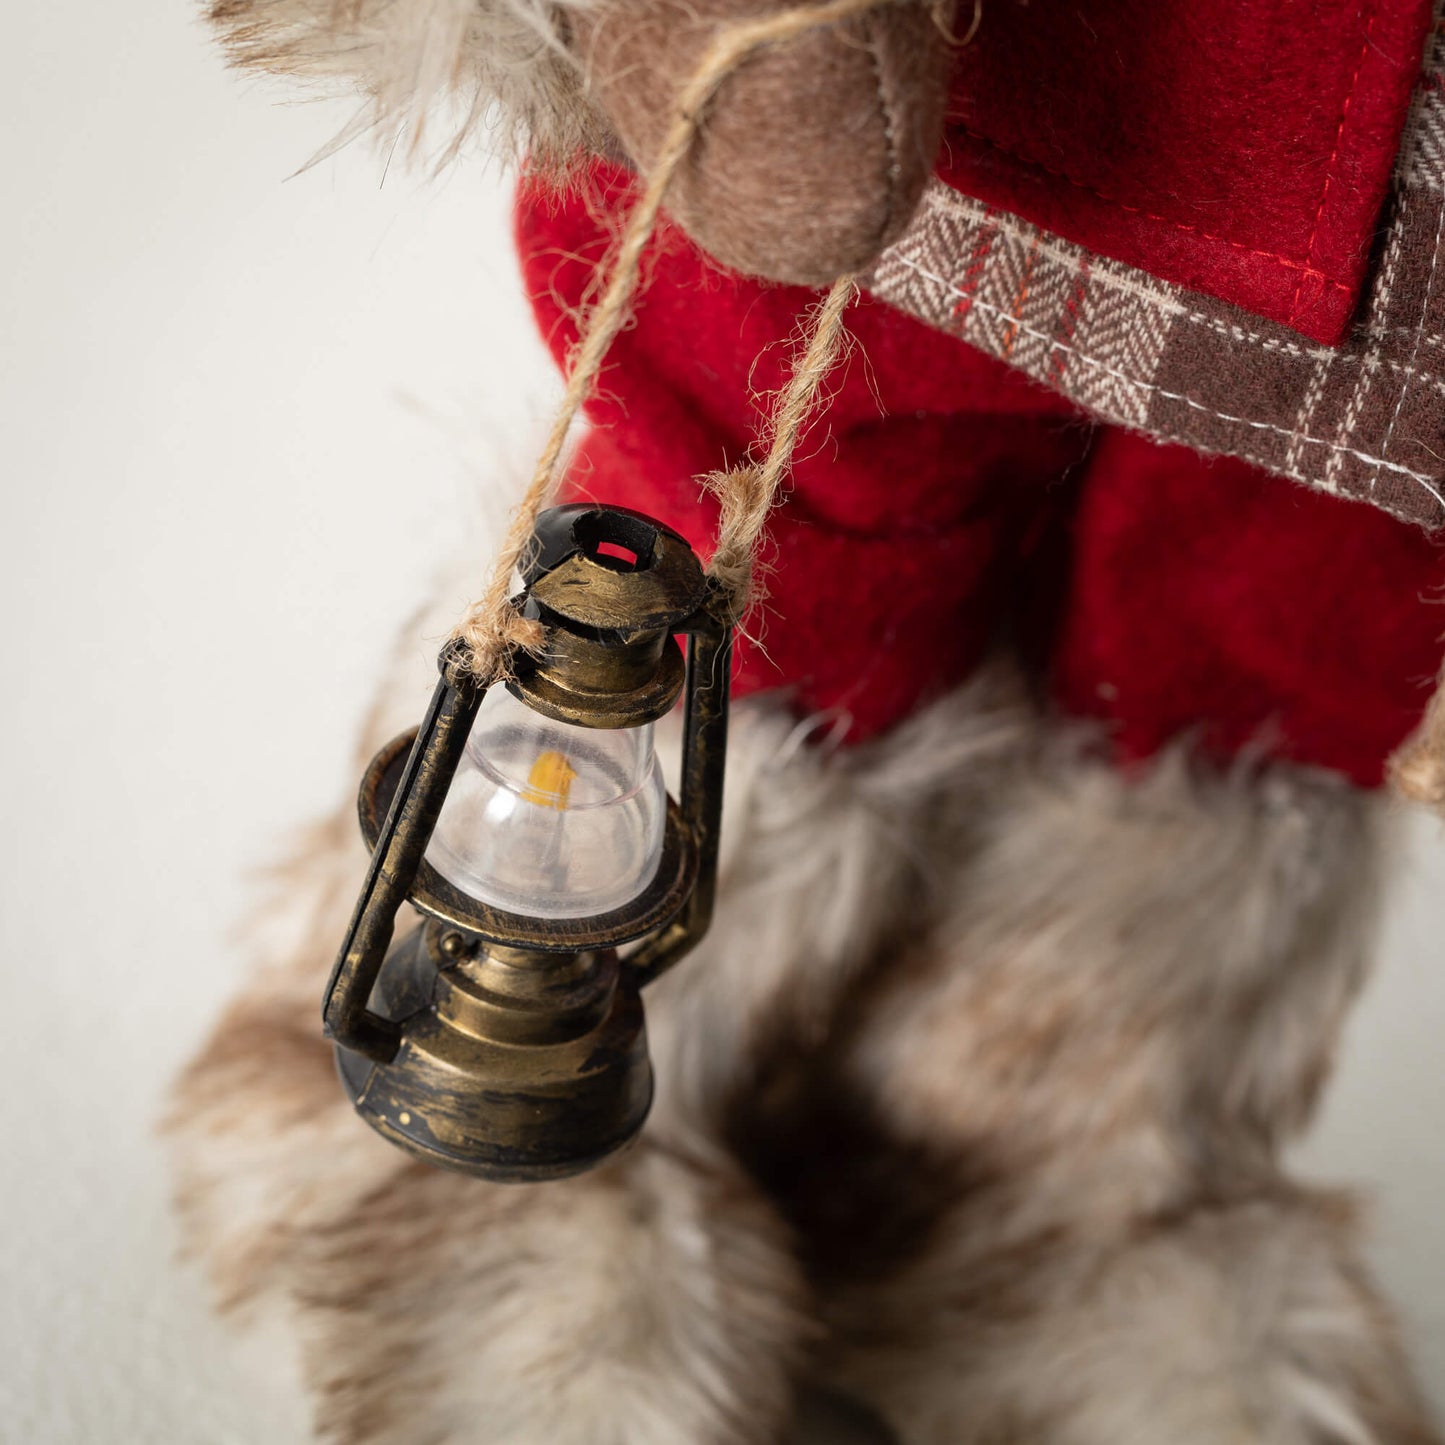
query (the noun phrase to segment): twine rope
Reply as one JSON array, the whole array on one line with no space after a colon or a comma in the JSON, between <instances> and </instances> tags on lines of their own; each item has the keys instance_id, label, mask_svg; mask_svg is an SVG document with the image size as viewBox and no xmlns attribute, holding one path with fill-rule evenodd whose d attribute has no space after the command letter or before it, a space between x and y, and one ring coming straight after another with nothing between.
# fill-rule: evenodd
<instances>
[{"instance_id":1,"label":"twine rope","mask_svg":"<svg viewBox=\"0 0 1445 1445\"><path fill-rule=\"evenodd\" d=\"M762 464L747 463L703 478L703 485L717 496L720 505L718 535L707 571L727 593L733 622L739 621L757 597L755 575L758 544L791 467L792 457L804 425L818 403L823 384L845 343L844 313L857 291L854 279L846 275L835 282L825 299L813 310L802 355L779 396L769 422L770 446Z\"/></svg>"},{"instance_id":2,"label":"twine rope","mask_svg":"<svg viewBox=\"0 0 1445 1445\"><path fill-rule=\"evenodd\" d=\"M1424 804L1441 813L1445 813L1445 667L1441 673L1420 725L1388 761L1387 774L1397 793L1408 800Z\"/></svg>"},{"instance_id":3,"label":"twine rope","mask_svg":"<svg viewBox=\"0 0 1445 1445\"><path fill-rule=\"evenodd\" d=\"M538 651L544 639L541 624L523 617L510 605L511 578L524 558L540 514L555 493L568 433L597 379L610 347L629 319L631 303L640 282L643 251L655 231L665 195L701 131L706 109L730 74L759 50L859 15L898 0L831 0L824 5L799 7L771 16L734 23L717 34L684 89L650 177L622 232L612 273L600 300L589 316L573 355L564 393L528 486L513 513L485 590L453 630L452 640L460 645L455 665L484 683L507 677L515 650ZM708 572L726 592L734 621L740 620L757 596L756 557L761 536L787 476L800 433L845 342L843 314L857 291L853 277L840 277L813 313L801 356L778 397L768 425L769 447L762 464L750 462L699 479L719 500L719 530ZM1397 794L1445 813L1445 671L1444 667L1420 727L1389 759L1388 774ZM961 44L968 44L977 28L983 0L975 0L973 22Z\"/></svg>"},{"instance_id":4,"label":"twine rope","mask_svg":"<svg viewBox=\"0 0 1445 1445\"><path fill-rule=\"evenodd\" d=\"M595 383L611 345L626 323L640 279L644 249L655 231L664 197L701 131L707 108L731 73L760 50L871 11L897 0L830 0L825 5L801 7L732 24L716 34L685 88L642 195L626 220L607 287L586 322L572 360L564 393L528 486L514 510L485 590L454 629L452 640L460 645L457 665L484 683L507 676L515 651L537 652L544 638L541 624L522 617L510 603L511 582L529 547L537 519L556 491L568 433ZM700 479L720 500L719 534L708 572L726 592L735 621L756 597L755 560L759 541L786 477L803 425L818 403L822 387L844 344L843 313L857 290L852 276L840 277L813 313L802 353L770 416L766 458Z\"/></svg>"}]
</instances>

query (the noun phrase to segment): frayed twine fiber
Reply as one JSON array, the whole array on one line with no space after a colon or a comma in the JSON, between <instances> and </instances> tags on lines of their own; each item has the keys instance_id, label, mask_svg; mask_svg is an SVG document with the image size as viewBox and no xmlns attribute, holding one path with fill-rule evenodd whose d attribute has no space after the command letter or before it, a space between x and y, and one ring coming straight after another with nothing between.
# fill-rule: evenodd
<instances>
[{"instance_id":1,"label":"frayed twine fiber","mask_svg":"<svg viewBox=\"0 0 1445 1445\"><path fill-rule=\"evenodd\" d=\"M530 544L537 518L555 493L567 435L600 371L605 356L630 315L630 304L639 284L643 252L656 227L664 196L701 130L706 109L727 77L757 51L900 0L832 0L734 24L719 31L681 95L676 113L642 195L626 221L607 288L588 318L572 361L565 392L529 484L515 510L484 593L459 622L451 637L460 645L457 666L484 683L507 677L515 651L537 652L544 640L541 624L522 617L509 602L512 579ZM814 409L824 381L843 343L842 315L856 289L852 277L841 277L816 312L803 354L771 417L769 450L764 461L703 479L702 484L719 495L720 534L709 572L729 594L734 618L740 617L754 597L754 560L759 539L785 477L804 422Z\"/></svg>"},{"instance_id":2,"label":"frayed twine fiber","mask_svg":"<svg viewBox=\"0 0 1445 1445\"><path fill-rule=\"evenodd\" d=\"M788 473L802 427L818 403L822 385L838 358L845 339L843 316L857 289L851 277L842 277L813 312L803 353L779 397L769 420L770 445L762 464L744 464L725 472L714 472L703 479L703 485L718 497L720 508L718 536L707 571L727 593L733 621L738 622L758 596L755 581L755 558L762 533Z\"/></svg>"},{"instance_id":3,"label":"frayed twine fiber","mask_svg":"<svg viewBox=\"0 0 1445 1445\"><path fill-rule=\"evenodd\" d=\"M1445 669L1443 669L1421 724L1392 756L1387 766L1388 777L1396 792L1408 800L1424 804L1445 815Z\"/></svg>"},{"instance_id":4,"label":"frayed twine fiber","mask_svg":"<svg viewBox=\"0 0 1445 1445\"><path fill-rule=\"evenodd\" d=\"M641 198L628 217L604 295L589 316L573 358L564 395L528 487L513 514L486 590L454 629L452 639L461 645L457 666L484 683L507 677L515 650L537 652L545 638L541 624L522 617L510 604L511 580L530 543L537 519L555 491L566 438L615 338L627 322L640 279L642 254L655 229L665 193L698 137L707 107L730 73L758 50L901 0L832 0L825 5L799 8L730 25L716 36L680 97L678 109ZM803 426L818 402L823 383L844 343L843 313L857 290L852 277L841 277L815 312L803 352L771 415L769 451L761 464L749 463L699 479L720 500L719 534L708 572L727 593L735 622L759 596L755 570L758 543L785 479ZM1388 761L1389 778L1399 795L1445 813L1445 672L1444 668L1421 725ZM972 26L958 44L970 43L981 19L982 0L975 0Z\"/></svg>"}]
</instances>

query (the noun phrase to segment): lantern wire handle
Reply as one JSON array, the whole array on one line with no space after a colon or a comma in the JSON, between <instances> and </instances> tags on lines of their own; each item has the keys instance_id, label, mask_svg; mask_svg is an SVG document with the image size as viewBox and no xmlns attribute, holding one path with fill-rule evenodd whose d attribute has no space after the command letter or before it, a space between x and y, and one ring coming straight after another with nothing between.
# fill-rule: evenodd
<instances>
[{"instance_id":1,"label":"lantern wire handle","mask_svg":"<svg viewBox=\"0 0 1445 1445\"><path fill-rule=\"evenodd\" d=\"M325 990L322 1015L328 1037L379 1062L390 1062L400 1045L399 1025L373 1012L367 1004L391 942L395 922L431 836L487 687L466 677L452 678L454 648L445 649L443 671L409 754L378 838L344 943Z\"/></svg>"},{"instance_id":2,"label":"lantern wire handle","mask_svg":"<svg viewBox=\"0 0 1445 1445\"><path fill-rule=\"evenodd\" d=\"M697 880L680 915L658 933L645 939L626 959L626 965L640 988L676 963L700 941L710 925L716 899L723 787L726 753L733 631L719 596L714 603L713 627L699 627L689 638L683 742L681 795L686 819L698 848Z\"/></svg>"},{"instance_id":3,"label":"lantern wire handle","mask_svg":"<svg viewBox=\"0 0 1445 1445\"><path fill-rule=\"evenodd\" d=\"M641 280L643 253L655 230L666 193L703 129L707 108L728 76L758 51L904 0L832 0L734 23L719 31L679 96L674 116L640 198L627 218L605 293L589 315L571 360L565 392L526 491L514 511L484 594L464 615L451 636L457 645L454 669L486 684L507 676L517 650L535 653L543 641L540 625L520 615L509 601L513 573L521 567L538 517L555 493L568 432L594 385L610 346L629 319L631 302ZM748 462L701 480L720 500L720 532L709 571L727 597L732 621L737 621L756 598L754 561L761 534L787 474L803 425L816 409L824 381L844 347L843 312L858 290L853 276L840 277L808 321L807 336L789 382L779 394L767 430L768 450L762 463Z\"/></svg>"}]
</instances>

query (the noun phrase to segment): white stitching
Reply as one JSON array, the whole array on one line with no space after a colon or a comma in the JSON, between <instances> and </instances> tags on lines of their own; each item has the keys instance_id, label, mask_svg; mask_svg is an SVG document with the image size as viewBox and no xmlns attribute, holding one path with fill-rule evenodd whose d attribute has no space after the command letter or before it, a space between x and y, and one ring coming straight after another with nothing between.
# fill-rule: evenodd
<instances>
[{"instance_id":1,"label":"white stitching","mask_svg":"<svg viewBox=\"0 0 1445 1445\"><path fill-rule=\"evenodd\" d=\"M1361 362L1361 354L1330 347L1307 347L1285 339L1268 337L1217 317L1191 310L1168 291L1119 273L1106 258L1092 257L1070 243L1050 243L1050 235L1003 212L988 219L1020 244L1035 244L1047 258L1076 270L1083 259L1093 259L1092 282L1117 293L1145 298L1169 316L1178 316L1238 341L1252 343L1266 350L1282 352L1299 359ZM941 209L952 210L967 224L983 226L985 219L982 208L949 189L947 195L936 194L929 198ZM1372 340L1391 334L1399 334L1445 350L1445 334L1419 335L1416 329L1400 326L1375 329L1365 322L1366 336ZM1445 378L1386 359L1386 365L1445 392ZM908 259L901 249L897 254L900 261Z\"/></svg>"},{"instance_id":2,"label":"white stitching","mask_svg":"<svg viewBox=\"0 0 1445 1445\"><path fill-rule=\"evenodd\" d=\"M971 300L971 309L989 311L1047 345L1052 350L1057 349L1131 386L1176 401L1224 422L1272 432L1290 439L1321 446L1333 452L1352 456L1363 462L1403 475L1419 483L1445 510L1445 500L1429 476L1346 445L1292 431L1272 423L1235 416L1215 410L1184 394L1169 391L1157 385L1129 375L1022 322L1015 323L1013 318L1001 309L974 296ZM896 258L908 268L962 299L967 299L962 291L946 279L927 270L907 256L901 255Z\"/></svg>"},{"instance_id":3,"label":"white stitching","mask_svg":"<svg viewBox=\"0 0 1445 1445\"><path fill-rule=\"evenodd\" d=\"M1393 326L1376 329L1366 323L1365 330L1370 337L1377 338L1395 334L1410 336L1423 344L1445 349L1445 336L1434 334L1425 335L1420 333L1418 329L1402 326Z\"/></svg>"},{"instance_id":4,"label":"white stitching","mask_svg":"<svg viewBox=\"0 0 1445 1445\"><path fill-rule=\"evenodd\" d=\"M1375 303L1377 315L1384 321L1390 318L1395 279L1407 236L1406 217L1409 192L1402 192L1398 198L1398 206L1390 233ZM1336 435L1341 437L1352 436L1379 367L1384 341L1378 336L1373 336L1364 357L1359 378ZM1374 497L1379 478L1379 465L1369 479L1369 496ZM1333 481L1337 469L1333 458L1325 463L1326 480Z\"/></svg>"},{"instance_id":5,"label":"white stitching","mask_svg":"<svg viewBox=\"0 0 1445 1445\"><path fill-rule=\"evenodd\" d=\"M1334 484L1327 483L1317 476L1294 468L1282 468L1275 462L1242 450L1228 455L1332 496L1341 496L1362 500L1357 494L1343 491ZM1418 516L1406 509L1381 500L1373 494L1367 499L1370 505L1416 527L1422 526Z\"/></svg>"},{"instance_id":6,"label":"white stitching","mask_svg":"<svg viewBox=\"0 0 1445 1445\"><path fill-rule=\"evenodd\" d=\"M1237 341L1254 343L1264 349L1284 352L1297 358L1311 360L1339 359L1349 354L1335 348L1323 347L1305 348L1296 343L1276 338L1270 338L1231 323L1197 312L1184 312L1185 319L1205 326Z\"/></svg>"},{"instance_id":7,"label":"white stitching","mask_svg":"<svg viewBox=\"0 0 1445 1445\"><path fill-rule=\"evenodd\" d=\"M1206 327L1241 343L1251 343L1265 350L1283 352L1297 359L1361 364L1365 358L1359 353L1328 347L1306 348L1282 339L1267 337L1216 317L1197 312L1184 312L1184 319ZM1379 357L1380 361L1391 369L1445 395L1445 378L1391 358ZM1417 342L1431 339L1420 336L1409 328L1397 327L1388 330L1412 336ZM1369 332L1370 339L1375 339L1384 333ZM1445 345L1445 339L1440 339L1440 344Z\"/></svg>"},{"instance_id":8,"label":"white stitching","mask_svg":"<svg viewBox=\"0 0 1445 1445\"><path fill-rule=\"evenodd\" d=\"M1090 277L1117 292L1145 299L1172 317L1181 313L1185 307L1172 292L1176 289L1166 283L1152 283L1145 274L1089 252L1072 243L1066 242L1005 212L986 216L984 208L938 181L930 182L930 203L940 209L953 212L964 224L979 226L988 224L1021 246L1036 246L1040 255L1076 272L1081 262L1088 261L1092 268ZM926 226L916 218L909 230L925 234ZM902 249L907 239L898 244L898 259L906 259Z\"/></svg>"},{"instance_id":9,"label":"white stitching","mask_svg":"<svg viewBox=\"0 0 1445 1445\"><path fill-rule=\"evenodd\" d=\"M1418 329L1421 333L1428 315L1436 278L1442 236L1445 232L1445 204L1439 208L1430 269L1420 313L1420 325ZM1380 451L1385 454L1401 413L1408 387L1402 386L1389 424L1380 444ZM1418 339L1409 362L1412 368L1419 352Z\"/></svg>"},{"instance_id":10,"label":"white stitching","mask_svg":"<svg viewBox=\"0 0 1445 1445\"><path fill-rule=\"evenodd\" d=\"M1297 435L1291 439L1285 453L1284 462L1287 468L1292 469L1298 466L1300 459L1300 442L1313 420L1316 408L1322 398L1331 373L1332 363L1325 358L1315 363L1313 376L1295 416Z\"/></svg>"},{"instance_id":11,"label":"white stitching","mask_svg":"<svg viewBox=\"0 0 1445 1445\"><path fill-rule=\"evenodd\" d=\"M1325 347L1306 348L1285 340L1267 337L1229 322L1197 312L1182 312L1183 319L1206 327L1241 343L1252 343L1265 350L1284 352L1297 359L1321 362L1360 364L1366 359L1360 353ZM1418 368L1388 357L1379 357L1378 361L1393 370L1445 395L1445 377ZM1391 328L1411 335L1409 328Z\"/></svg>"}]
</instances>

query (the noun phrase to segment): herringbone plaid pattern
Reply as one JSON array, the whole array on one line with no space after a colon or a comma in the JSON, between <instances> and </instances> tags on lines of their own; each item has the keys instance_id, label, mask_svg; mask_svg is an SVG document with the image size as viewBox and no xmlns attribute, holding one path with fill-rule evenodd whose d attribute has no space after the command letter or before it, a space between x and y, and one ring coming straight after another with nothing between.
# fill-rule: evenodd
<instances>
[{"instance_id":1,"label":"herringbone plaid pattern","mask_svg":"<svg viewBox=\"0 0 1445 1445\"><path fill-rule=\"evenodd\" d=\"M1330 348L1212 298L1168 285L933 183L909 232L885 254L866 284L876 296L1027 372L1103 420L1206 452L1233 455L1322 491L1369 502L1426 529L1445 528L1445 268L1438 265L1445 224L1445 27L1438 12L1406 129L1361 316L1344 346Z\"/></svg>"}]
</instances>

